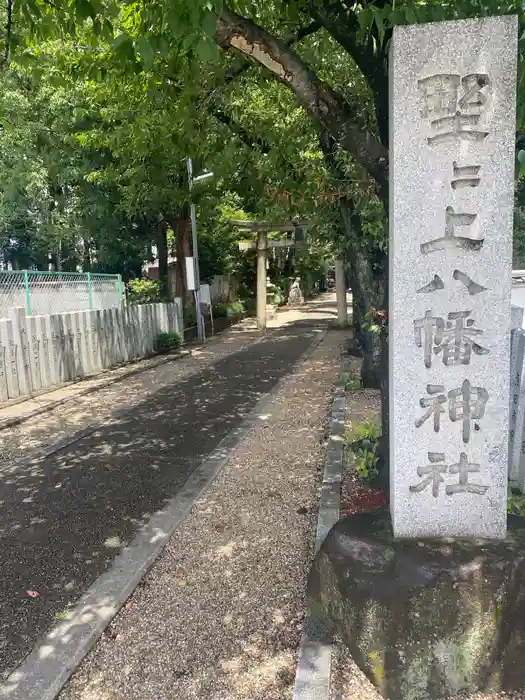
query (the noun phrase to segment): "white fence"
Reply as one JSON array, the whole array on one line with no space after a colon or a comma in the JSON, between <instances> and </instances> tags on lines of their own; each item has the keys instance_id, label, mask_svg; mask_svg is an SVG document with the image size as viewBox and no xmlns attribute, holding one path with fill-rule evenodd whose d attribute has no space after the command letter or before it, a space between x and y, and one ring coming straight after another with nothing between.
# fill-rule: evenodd
<instances>
[{"instance_id":1,"label":"white fence","mask_svg":"<svg viewBox=\"0 0 525 700\"><path fill-rule=\"evenodd\" d=\"M23 308L9 309L8 319L0 319L0 402L13 399L56 386L132 360L143 358L153 353L156 335L161 332L183 332L182 309L180 302L166 304L154 304L37 316L27 316Z\"/></svg>"}]
</instances>

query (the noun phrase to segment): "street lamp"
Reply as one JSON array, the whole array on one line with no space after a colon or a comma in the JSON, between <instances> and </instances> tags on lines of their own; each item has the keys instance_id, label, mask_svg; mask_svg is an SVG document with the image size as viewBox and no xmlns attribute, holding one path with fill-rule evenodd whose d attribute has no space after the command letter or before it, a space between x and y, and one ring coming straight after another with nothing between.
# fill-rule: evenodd
<instances>
[{"instance_id":1,"label":"street lamp","mask_svg":"<svg viewBox=\"0 0 525 700\"><path fill-rule=\"evenodd\" d=\"M196 215L196 209L191 194L194 184L213 178L213 172L206 172L196 177L193 177L193 164L191 158L187 158L187 166L190 195L190 212L192 232L192 249L194 261L195 279L195 288L196 316L198 332L198 338L200 342L205 342L205 328L204 321L201 310L200 291L200 277L197 234Z\"/></svg>"}]
</instances>

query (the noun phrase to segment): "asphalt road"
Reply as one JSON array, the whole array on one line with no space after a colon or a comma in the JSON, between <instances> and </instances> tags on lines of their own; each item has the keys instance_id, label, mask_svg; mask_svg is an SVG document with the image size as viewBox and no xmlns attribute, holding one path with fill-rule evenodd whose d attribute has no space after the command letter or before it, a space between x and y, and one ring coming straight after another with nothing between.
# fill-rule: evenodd
<instances>
[{"instance_id":1,"label":"asphalt road","mask_svg":"<svg viewBox=\"0 0 525 700\"><path fill-rule=\"evenodd\" d=\"M244 350L224 358L201 372L161 390L130 411L123 410L113 423L50 456L33 462L0 469L0 677L6 677L23 659L41 636L108 566L116 555L132 538L138 527L175 495L191 473L229 431L238 426L262 395L271 390L278 380L287 374L312 341L320 321L297 322ZM39 596L32 597L26 591L35 591Z\"/></svg>"}]
</instances>

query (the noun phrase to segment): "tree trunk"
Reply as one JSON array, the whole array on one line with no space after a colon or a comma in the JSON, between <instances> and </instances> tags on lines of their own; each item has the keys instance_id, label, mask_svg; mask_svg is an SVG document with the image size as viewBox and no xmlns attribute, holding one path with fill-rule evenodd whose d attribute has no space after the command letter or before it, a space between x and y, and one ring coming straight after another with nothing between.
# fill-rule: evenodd
<instances>
[{"instance_id":1,"label":"tree trunk","mask_svg":"<svg viewBox=\"0 0 525 700\"><path fill-rule=\"evenodd\" d=\"M341 216L342 233L346 241L346 253L353 298L353 326L356 338L362 351L361 380L364 388L379 389L381 397L381 414L382 434L380 442L377 485L386 490L389 482L389 439L388 338L387 312L388 304L388 259L386 254L375 246L369 239L363 239L360 235L360 219L353 209L351 202L341 198L339 207Z\"/></svg>"},{"instance_id":2,"label":"tree trunk","mask_svg":"<svg viewBox=\"0 0 525 700\"><path fill-rule=\"evenodd\" d=\"M189 233L189 210L186 204L179 211L178 216L174 215L170 215L166 217L175 235L176 273L176 294L185 301L188 295L186 269L186 264L185 259L190 256Z\"/></svg>"},{"instance_id":3,"label":"tree trunk","mask_svg":"<svg viewBox=\"0 0 525 700\"><path fill-rule=\"evenodd\" d=\"M354 313L353 326L356 337L363 354L361 373L363 387L368 388L379 389L382 371L381 360L382 345L381 338L385 319L383 311L385 307L387 280L383 270L373 271L369 258L370 252L360 246L351 246L347 251L353 297L353 307Z\"/></svg>"},{"instance_id":4,"label":"tree trunk","mask_svg":"<svg viewBox=\"0 0 525 700\"><path fill-rule=\"evenodd\" d=\"M90 240L87 238L83 238L83 271L86 272L91 269L91 251Z\"/></svg>"},{"instance_id":5,"label":"tree trunk","mask_svg":"<svg viewBox=\"0 0 525 700\"><path fill-rule=\"evenodd\" d=\"M168 223L164 218L158 222L157 229L157 244L158 266L158 277L161 287L161 293L163 297L166 297L168 292L168 252L167 235Z\"/></svg>"}]
</instances>

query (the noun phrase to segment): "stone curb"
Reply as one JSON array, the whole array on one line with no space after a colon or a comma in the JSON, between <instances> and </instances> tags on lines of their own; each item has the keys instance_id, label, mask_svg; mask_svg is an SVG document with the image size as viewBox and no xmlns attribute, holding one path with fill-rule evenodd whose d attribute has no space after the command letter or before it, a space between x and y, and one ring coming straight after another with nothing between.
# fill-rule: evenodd
<instances>
[{"instance_id":1,"label":"stone curb","mask_svg":"<svg viewBox=\"0 0 525 700\"><path fill-rule=\"evenodd\" d=\"M54 700L71 675L91 649L158 557L175 529L185 519L195 502L206 492L230 457L230 452L258 422L260 414L266 413L285 381L294 374L325 337L327 330L318 330L315 337L306 350L292 366L286 376L280 379L272 390L260 399L254 408L238 427L229 433L188 479L180 491L137 532L131 543L122 550L107 571L98 577L72 608L67 619L56 624L18 667L0 687L0 697L12 700Z\"/></svg>"},{"instance_id":2,"label":"stone curb","mask_svg":"<svg viewBox=\"0 0 525 700\"><path fill-rule=\"evenodd\" d=\"M344 376L347 364L342 356L342 374L335 386L330 418L330 426L321 491L314 552L315 557L329 531L338 520L340 513L340 496L343 467L344 445L343 440L345 421L345 397ZM332 635L309 610L307 615L298 653L298 659L292 700L328 700L330 691L331 660L333 639Z\"/></svg>"},{"instance_id":3,"label":"stone curb","mask_svg":"<svg viewBox=\"0 0 525 700\"><path fill-rule=\"evenodd\" d=\"M108 378L93 386L83 389L71 396L56 400L22 415L2 421L0 421L0 431L4 429L18 425L34 417L51 411L57 407L67 404L79 398L90 394L119 382L132 376L140 374L160 366L187 356L192 354L190 350L182 350L168 357L164 357L157 362L152 362L146 366L127 371L115 377ZM41 397L58 390L80 384L83 380L77 382L73 382L62 384L51 389L37 394L30 395L1 408L6 408L10 405L19 405L20 403ZM97 375L93 375L90 379L94 379ZM89 381L90 377L84 378ZM150 358L143 358L144 361Z\"/></svg>"}]
</instances>

